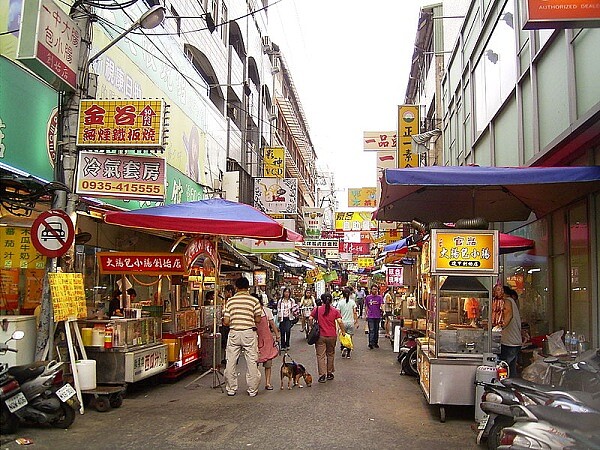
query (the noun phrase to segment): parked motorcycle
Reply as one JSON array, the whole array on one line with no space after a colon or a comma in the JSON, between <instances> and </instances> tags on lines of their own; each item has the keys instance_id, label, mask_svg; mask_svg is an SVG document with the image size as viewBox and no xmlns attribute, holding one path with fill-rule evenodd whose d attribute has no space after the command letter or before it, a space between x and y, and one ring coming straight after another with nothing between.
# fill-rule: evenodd
<instances>
[{"instance_id":1,"label":"parked motorcycle","mask_svg":"<svg viewBox=\"0 0 600 450\"><path fill-rule=\"evenodd\" d=\"M48 424L57 428L68 428L75 421L75 411L80 408L75 389L68 383L63 381L61 367L63 363L54 361L40 362L8 368L8 364L3 364L0 373L0 411L0 427L3 433L14 433L20 422L27 422L39 424ZM8 347L8 343L11 339L18 340L24 336L23 331L16 331L8 341L0 345L0 352L13 351L18 351Z\"/></svg>"},{"instance_id":2,"label":"parked motorcycle","mask_svg":"<svg viewBox=\"0 0 600 450\"><path fill-rule=\"evenodd\" d=\"M487 438L488 449L496 449L500 444L501 429L512 426L515 422L513 406L544 405L581 413L600 413L600 390L598 386L600 374L596 369L598 355L595 351L581 356L576 362L565 364L560 379L559 387L544 385L517 378L509 378L493 383L484 383L484 390L481 401L481 408L488 416L477 438L478 443ZM576 388L583 390L570 390Z\"/></svg>"},{"instance_id":3,"label":"parked motorcycle","mask_svg":"<svg viewBox=\"0 0 600 450\"><path fill-rule=\"evenodd\" d=\"M424 336L423 332L416 330L408 330L405 336L401 342L397 359L401 366L401 372L418 378L417 349L417 343L416 339Z\"/></svg>"},{"instance_id":4,"label":"parked motorcycle","mask_svg":"<svg viewBox=\"0 0 600 450\"><path fill-rule=\"evenodd\" d=\"M517 405L512 407L516 422L510 427L503 429L501 433L499 449L528 449L532 448L545 449L567 448L572 449L600 449L600 413L568 411L554 406L534 405L529 406Z\"/></svg>"}]
</instances>

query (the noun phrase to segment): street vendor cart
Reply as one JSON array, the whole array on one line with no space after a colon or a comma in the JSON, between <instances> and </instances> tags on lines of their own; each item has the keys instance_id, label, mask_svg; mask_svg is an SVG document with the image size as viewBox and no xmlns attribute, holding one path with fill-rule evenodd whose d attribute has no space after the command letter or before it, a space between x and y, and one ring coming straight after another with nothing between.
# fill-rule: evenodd
<instances>
[{"instance_id":1,"label":"street vendor cart","mask_svg":"<svg viewBox=\"0 0 600 450\"><path fill-rule=\"evenodd\" d=\"M441 422L445 421L445 407L449 405L475 405L475 381L477 367L483 364L484 355L496 350L494 342L500 339L493 339L491 323L491 298L494 279L498 274L498 233L494 230L441 230L432 230L430 241L424 245L420 277L422 298L427 308L426 336L418 340L418 366L421 388L429 404L439 405Z\"/></svg>"}]
</instances>

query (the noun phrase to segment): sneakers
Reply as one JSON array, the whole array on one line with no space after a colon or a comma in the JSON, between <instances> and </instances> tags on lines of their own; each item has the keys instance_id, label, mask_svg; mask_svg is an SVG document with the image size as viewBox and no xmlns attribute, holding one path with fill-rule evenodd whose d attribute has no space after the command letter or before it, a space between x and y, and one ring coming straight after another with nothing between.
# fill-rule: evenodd
<instances>
[{"instance_id":1,"label":"sneakers","mask_svg":"<svg viewBox=\"0 0 600 450\"><path fill-rule=\"evenodd\" d=\"M248 391L248 395L251 397L255 397L257 394L257 392L256 391L252 392Z\"/></svg>"},{"instance_id":2,"label":"sneakers","mask_svg":"<svg viewBox=\"0 0 600 450\"><path fill-rule=\"evenodd\" d=\"M323 375L319 377L318 382L321 383L325 383L326 381L326 377L327 376Z\"/></svg>"},{"instance_id":3,"label":"sneakers","mask_svg":"<svg viewBox=\"0 0 600 450\"><path fill-rule=\"evenodd\" d=\"M334 374L332 373L328 373L326 377L327 380L333 380L334 378Z\"/></svg>"},{"instance_id":4,"label":"sneakers","mask_svg":"<svg viewBox=\"0 0 600 450\"><path fill-rule=\"evenodd\" d=\"M235 396L236 394L236 392L234 391L227 391L227 395L230 396Z\"/></svg>"},{"instance_id":5,"label":"sneakers","mask_svg":"<svg viewBox=\"0 0 600 450\"><path fill-rule=\"evenodd\" d=\"M342 358L346 358L348 356L348 352L346 348L343 348L341 352L341 356Z\"/></svg>"}]
</instances>

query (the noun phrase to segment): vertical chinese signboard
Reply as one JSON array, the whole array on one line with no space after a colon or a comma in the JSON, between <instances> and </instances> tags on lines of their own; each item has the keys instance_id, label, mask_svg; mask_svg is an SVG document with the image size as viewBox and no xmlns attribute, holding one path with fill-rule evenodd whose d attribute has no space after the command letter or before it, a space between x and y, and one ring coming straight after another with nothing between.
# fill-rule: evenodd
<instances>
[{"instance_id":1,"label":"vertical chinese signboard","mask_svg":"<svg viewBox=\"0 0 600 450\"><path fill-rule=\"evenodd\" d=\"M498 274L498 230L442 230L434 229L431 233L430 243L431 247L431 273L437 273Z\"/></svg>"},{"instance_id":2,"label":"vertical chinese signboard","mask_svg":"<svg viewBox=\"0 0 600 450\"><path fill-rule=\"evenodd\" d=\"M418 155L412 151L412 140L411 135L420 133L419 126L420 122L419 111L419 107L414 105L400 105L398 108L398 168L418 167Z\"/></svg>"},{"instance_id":3,"label":"vertical chinese signboard","mask_svg":"<svg viewBox=\"0 0 600 450\"><path fill-rule=\"evenodd\" d=\"M79 155L78 164L76 193L85 195L99 197L124 197L129 199L152 200L163 201L165 196L166 165L164 158L87 152L82 151Z\"/></svg>"},{"instance_id":4,"label":"vertical chinese signboard","mask_svg":"<svg viewBox=\"0 0 600 450\"><path fill-rule=\"evenodd\" d=\"M284 178L285 174L285 149L282 147L266 147L264 150L264 176L267 177Z\"/></svg>"},{"instance_id":5,"label":"vertical chinese signboard","mask_svg":"<svg viewBox=\"0 0 600 450\"><path fill-rule=\"evenodd\" d=\"M320 238L323 227L324 209L320 208L304 207L302 213L304 219L305 235L307 238L316 239Z\"/></svg>"},{"instance_id":6,"label":"vertical chinese signboard","mask_svg":"<svg viewBox=\"0 0 600 450\"><path fill-rule=\"evenodd\" d=\"M387 266L386 269L386 285L391 286L397 287L398 286L403 286L403 266Z\"/></svg>"},{"instance_id":7,"label":"vertical chinese signboard","mask_svg":"<svg viewBox=\"0 0 600 450\"><path fill-rule=\"evenodd\" d=\"M77 145L91 147L135 147L160 148L164 147L163 136L163 131L165 104L162 99L126 100L115 99L113 100L84 100L80 102L78 130L77 135Z\"/></svg>"},{"instance_id":8,"label":"vertical chinese signboard","mask_svg":"<svg viewBox=\"0 0 600 450\"><path fill-rule=\"evenodd\" d=\"M17 59L51 85L60 89L68 89L75 90L77 86L78 66L81 43L81 32L73 20L56 4L50 0L24 0L23 5Z\"/></svg>"},{"instance_id":9,"label":"vertical chinese signboard","mask_svg":"<svg viewBox=\"0 0 600 450\"><path fill-rule=\"evenodd\" d=\"M83 274L79 273L49 273L48 276L52 299L54 315L54 321L57 322L66 320L70 318L87 318L87 312L83 279Z\"/></svg>"}]
</instances>

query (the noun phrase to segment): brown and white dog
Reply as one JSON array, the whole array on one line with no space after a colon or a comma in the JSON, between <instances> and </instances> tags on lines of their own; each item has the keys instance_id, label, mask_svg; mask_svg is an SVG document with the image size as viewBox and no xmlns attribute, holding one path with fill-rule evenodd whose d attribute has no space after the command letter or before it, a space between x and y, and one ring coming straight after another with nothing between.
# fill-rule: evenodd
<instances>
[{"instance_id":1,"label":"brown and white dog","mask_svg":"<svg viewBox=\"0 0 600 450\"><path fill-rule=\"evenodd\" d=\"M284 390L284 378L287 377L288 379L288 389L292 389L293 386L303 387L300 383L300 378L304 379L306 386L310 387L312 383L312 376L308 373L303 365L299 364L292 360L292 362L286 362L286 357L289 356L286 352L283 358L283 362L280 370L281 384L280 388Z\"/></svg>"}]
</instances>

